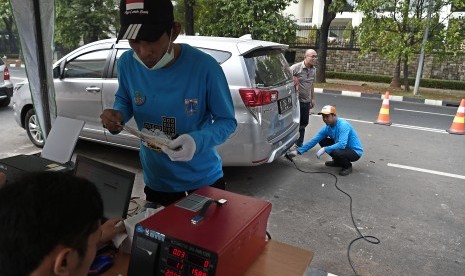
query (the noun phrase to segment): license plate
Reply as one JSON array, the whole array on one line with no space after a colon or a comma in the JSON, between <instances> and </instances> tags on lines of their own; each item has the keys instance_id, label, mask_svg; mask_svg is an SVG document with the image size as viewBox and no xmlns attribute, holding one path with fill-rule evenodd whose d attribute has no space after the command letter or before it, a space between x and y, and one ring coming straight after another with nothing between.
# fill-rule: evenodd
<instances>
[{"instance_id":1,"label":"license plate","mask_svg":"<svg viewBox=\"0 0 465 276\"><path fill-rule=\"evenodd\" d=\"M284 113L292 108L292 100L291 96L288 96L288 97L278 100L278 108L279 114L283 114Z\"/></svg>"}]
</instances>

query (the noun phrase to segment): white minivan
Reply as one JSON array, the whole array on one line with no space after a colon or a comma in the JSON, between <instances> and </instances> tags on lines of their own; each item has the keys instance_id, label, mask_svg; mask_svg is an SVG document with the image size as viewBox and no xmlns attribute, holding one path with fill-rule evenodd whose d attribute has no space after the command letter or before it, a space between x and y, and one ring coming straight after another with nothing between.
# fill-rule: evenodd
<instances>
[{"instance_id":1,"label":"white minivan","mask_svg":"<svg viewBox=\"0 0 465 276\"><path fill-rule=\"evenodd\" d=\"M293 85L292 75L284 56L287 45L245 38L234 38L191 36L179 36L175 42L188 44L214 57L222 67L227 79L234 104L238 126L234 134L223 144L217 148L225 166L252 166L272 162L286 152L298 138L299 114L297 95ZM116 62L121 55L130 48L128 42L123 40L116 44L116 39L107 39L85 45L73 51L54 64L54 80L58 115L86 121L79 138L138 150L140 142L136 137L124 132L114 136L103 128L99 117L104 108L111 108L118 85L117 78ZM25 129L32 143L40 147L44 144L43 138L33 106L28 84L22 83L16 86L13 95L13 106L17 123ZM128 123L135 127L135 122L132 120Z\"/></svg>"}]
</instances>

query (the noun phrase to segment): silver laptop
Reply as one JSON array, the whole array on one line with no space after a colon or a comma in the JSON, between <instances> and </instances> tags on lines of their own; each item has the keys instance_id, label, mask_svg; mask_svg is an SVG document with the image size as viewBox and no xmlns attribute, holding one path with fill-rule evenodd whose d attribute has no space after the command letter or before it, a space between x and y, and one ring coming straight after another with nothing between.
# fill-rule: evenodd
<instances>
[{"instance_id":1,"label":"silver laptop","mask_svg":"<svg viewBox=\"0 0 465 276\"><path fill-rule=\"evenodd\" d=\"M58 116L53 123L51 130L47 138L42 151L40 157L59 163L63 164L71 160L72 155L80 133L85 123L84 121L63 117Z\"/></svg>"},{"instance_id":2,"label":"silver laptop","mask_svg":"<svg viewBox=\"0 0 465 276\"><path fill-rule=\"evenodd\" d=\"M131 172L91 159L81 155L78 155L75 162L74 175L88 180L95 184L101 195L104 205L104 217L108 219L115 217L119 217L126 218L135 178L135 174Z\"/></svg>"},{"instance_id":3,"label":"silver laptop","mask_svg":"<svg viewBox=\"0 0 465 276\"><path fill-rule=\"evenodd\" d=\"M84 121L63 117L57 117L53 123L52 128L47 138L40 156L36 155L18 155L5 158L0 160L0 171L5 172L7 176L7 183L11 183L16 181L26 173L45 171L70 171L72 167L68 162L70 161L81 130L85 123Z\"/></svg>"}]
</instances>

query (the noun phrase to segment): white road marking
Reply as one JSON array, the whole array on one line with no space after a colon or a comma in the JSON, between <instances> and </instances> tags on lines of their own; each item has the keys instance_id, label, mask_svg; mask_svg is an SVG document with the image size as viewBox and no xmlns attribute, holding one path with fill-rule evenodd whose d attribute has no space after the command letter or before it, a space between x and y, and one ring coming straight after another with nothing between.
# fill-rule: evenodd
<instances>
[{"instance_id":1,"label":"white road marking","mask_svg":"<svg viewBox=\"0 0 465 276\"><path fill-rule=\"evenodd\" d=\"M448 134L446 130L430 128L415 126L406 125L400 124L392 124L391 126L395 127L411 129L426 131L439 133Z\"/></svg>"},{"instance_id":2,"label":"white road marking","mask_svg":"<svg viewBox=\"0 0 465 276\"><path fill-rule=\"evenodd\" d=\"M409 112L419 113L430 114L434 115L447 116L454 117L454 115L439 113L429 112L414 110L402 109L398 108L394 108L394 110L404 111Z\"/></svg>"},{"instance_id":3,"label":"white road marking","mask_svg":"<svg viewBox=\"0 0 465 276\"><path fill-rule=\"evenodd\" d=\"M399 124L392 124L391 127L396 127L410 129L425 131L439 133L444 134L448 134L448 132L446 130L430 128L424 127L407 125ZM345 120L355 122L370 124L374 124L374 122L366 121L361 120L344 118ZM312 116L319 117L322 115L312 114Z\"/></svg>"},{"instance_id":4,"label":"white road marking","mask_svg":"<svg viewBox=\"0 0 465 276\"><path fill-rule=\"evenodd\" d=\"M425 169L414 167L396 164L390 163L388 163L387 166L410 170L428 173L433 174L450 177L454 178L463 179L465 180L465 176L464 175L460 175L448 173L437 171Z\"/></svg>"},{"instance_id":5,"label":"white road marking","mask_svg":"<svg viewBox=\"0 0 465 276\"><path fill-rule=\"evenodd\" d=\"M373 122L366 121L354 119L343 118L346 119L344 120L356 122L363 123L373 124ZM318 115L316 116L320 116L322 115Z\"/></svg>"}]
</instances>

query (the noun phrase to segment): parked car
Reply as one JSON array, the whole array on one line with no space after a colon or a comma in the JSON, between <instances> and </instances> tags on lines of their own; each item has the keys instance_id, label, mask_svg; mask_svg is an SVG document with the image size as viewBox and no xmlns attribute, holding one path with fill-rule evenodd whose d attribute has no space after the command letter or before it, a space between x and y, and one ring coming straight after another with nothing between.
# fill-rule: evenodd
<instances>
[{"instance_id":1,"label":"parked car","mask_svg":"<svg viewBox=\"0 0 465 276\"><path fill-rule=\"evenodd\" d=\"M225 166L251 166L271 162L281 156L298 139L299 115L298 100L289 68L283 54L288 45L255 40L248 38L229 38L190 36L179 36L176 42L189 44L213 56L224 70L235 107L235 114L238 124L237 130L218 150ZM121 41L115 45L115 39L107 39L85 45L67 55L54 64L53 71L58 115L83 120L85 124L79 138L127 148L138 149L140 142L136 137L124 132L114 136L103 128L99 116L104 108L112 108L114 101L114 94L118 88L116 62L121 55L130 48L127 41ZM44 143L32 103L28 83L23 83L14 88L13 104L16 122L25 129L31 141L40 148ZM132 119L128 124L137 127Z\"/></svg>"},{"instance_id":2,"label":"parked car","mask_svg":"<svg viewBox=\"0 0 465 276\"><path fill-rule=\"evenodd\" d=\"M9 105L11 97L12 97L13 93L13 84L10 80L10 77L9 70L6 63L1 59L0 60L0 107L5 107Z\"/></svg>"}]
</instances>

